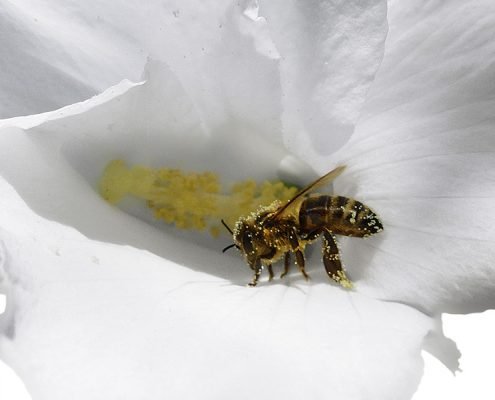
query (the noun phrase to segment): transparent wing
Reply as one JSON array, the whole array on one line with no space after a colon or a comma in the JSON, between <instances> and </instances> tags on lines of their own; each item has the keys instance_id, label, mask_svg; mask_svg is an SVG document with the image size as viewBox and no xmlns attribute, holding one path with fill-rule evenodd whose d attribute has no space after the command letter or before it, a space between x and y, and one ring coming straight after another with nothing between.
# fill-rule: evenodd
<instances>
[{"instance_id":1,"label":"transparent wing","mask_svg":"<svg viewBox=\"0 0 495 400\"><path fill-rule=\"evenodd\" d=\"M272 215L268 219L275 219L290 214L304 197L307 194L321 187L325 186L329 184L335 179L345 170L346 166L339 166L334 169L310 184L303 189L299 192L283 206Z\"/></svg>"}]
</instances>

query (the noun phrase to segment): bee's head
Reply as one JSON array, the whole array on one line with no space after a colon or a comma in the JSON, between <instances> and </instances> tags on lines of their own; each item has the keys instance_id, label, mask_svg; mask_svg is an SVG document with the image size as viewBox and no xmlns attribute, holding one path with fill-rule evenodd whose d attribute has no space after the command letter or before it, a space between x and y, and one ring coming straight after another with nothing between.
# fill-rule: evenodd
<instances>
[{"instance_id":1,"label":"bee's head","mask_svg":"<svg viewBox=\"0 0 495 400\"><path fill-rule=\"evenodd\" d=\"M264 236L264 230L262 221L266 211L256 213L252 213L246 217L241 217L236 223L232 232L222 220L222 222L232 235L234 243L226 248L236 247L241 253L252 270L259 268L262 261L269 259L274 254L275 250L269 247Z\"/></svg>"},{"instance_id":2,"label":"bee's head","mask_svg":"<svg viewBox=\"0 0 495 400\"><path fill-rule=\"evenodd\" d=\"M233 233L233 239L235 244L246 259L251 268L254 269L254 266L261 256L264 248L263 244L262 235L256 227L253 220L240 219L236 224Z\"/></svg>"},{"instance_id":3,"label":"bee's head","mask_svg":"<svg viewBox=\"0 0 495 400\"><path fill-rule=\"evenodd\" d=\"M246 258L252 269L259 258L257 250L258 249L256 237L259 236L254 228L254 225L245 219L240 219L236 224L233 232L223 219L222 223L232 236L234 243L225 247L222 251L222 253L233 247L237 248Z\"/></svg>"}]
</instances>

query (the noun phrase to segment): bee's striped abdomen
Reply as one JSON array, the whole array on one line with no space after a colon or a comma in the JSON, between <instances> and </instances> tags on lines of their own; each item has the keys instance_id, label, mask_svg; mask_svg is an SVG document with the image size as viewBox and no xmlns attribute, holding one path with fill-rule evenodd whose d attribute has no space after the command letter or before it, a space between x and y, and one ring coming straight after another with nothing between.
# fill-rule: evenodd
<instances>
[{"instance_id":1,"label":"bee's striped abdomen","mask_svg":"<svg viewBox=\"0 0 495 400\"><path fill-rule=\"evenodd\" d=\"M374 212L368 207L359 201L349 198L341 196L334 196L320 195L309 197L302 202L299 214L300 229L304 232L312 232L320 230L322 228L326 228L336 234L358 237L366 237L379 232L383 229L383 225Z\"/></svg>"}]
</instances>

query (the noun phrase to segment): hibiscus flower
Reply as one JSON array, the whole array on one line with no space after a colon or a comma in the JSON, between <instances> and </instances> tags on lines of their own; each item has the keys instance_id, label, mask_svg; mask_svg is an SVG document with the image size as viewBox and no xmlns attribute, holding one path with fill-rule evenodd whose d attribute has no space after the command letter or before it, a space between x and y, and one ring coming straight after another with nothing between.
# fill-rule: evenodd
<instances>
[{"instance_id":1,"label":"hibiscus flower","mask_svg":"<svg viewBox=\"0 0 495 400\"><path fill-rule=\"evenodd\" d=\"M94 0L86 3L8 3L0 15L6 23L9 58L4 58L0 84L9 97L0 104L5 117L44 111L76 101L80 102L54 111L0 121L0 282L8 304L0 322L0 357L15 369L35 399L267 398L408 399L415 392L422 373L421 349L428 349L455 371L458 354L454 344L443 336L440 317L443 312L466 313L495 308L493 204L495 173L493 118L493 6L488 1L422 2L412 1L390 2L388 9L384 1L301 2L287 1L150 2L145 5L123 1L108 3ZM141 164L215 171L225 179L290 177L302 182L344 163L348 168L334 183L333 192L362 200L379 214L386 230L368 239L340 238L342 255L355 288L351 291L330 283L316 255L311 259L309 283L296 275L246 288L251 272L237 255L218 252L226 244L183 234L148 220L133 203L120 210L103 201L95 190L105 163L118 158ZM81 101L109 86L113 86L87 101Z\"/></svg>"}]
</instances>

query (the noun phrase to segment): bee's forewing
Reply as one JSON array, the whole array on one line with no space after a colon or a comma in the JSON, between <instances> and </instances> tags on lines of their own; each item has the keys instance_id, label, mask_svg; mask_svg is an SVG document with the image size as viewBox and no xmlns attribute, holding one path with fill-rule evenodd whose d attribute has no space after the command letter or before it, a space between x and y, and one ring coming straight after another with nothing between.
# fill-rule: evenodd
<instances>
[{"instance_id":1,"label":"bee's forewing","mask_svg":"<svg viewBox=\"0 0 495 400\"><path fill-rule=\"evenodd\" d=\"M342 165L337 167L329 172L323 176L319 178L307 186L299 192L283 206L272 215L269 219L274 219L279 218L284 215L291 214L294 208L304 196L304 195L321 187L325 186L329 184L335 179L345 170L346 166Z\"/></svg>"}]
</instances>

